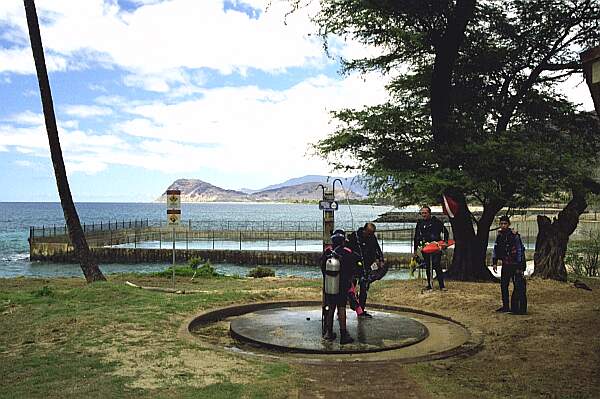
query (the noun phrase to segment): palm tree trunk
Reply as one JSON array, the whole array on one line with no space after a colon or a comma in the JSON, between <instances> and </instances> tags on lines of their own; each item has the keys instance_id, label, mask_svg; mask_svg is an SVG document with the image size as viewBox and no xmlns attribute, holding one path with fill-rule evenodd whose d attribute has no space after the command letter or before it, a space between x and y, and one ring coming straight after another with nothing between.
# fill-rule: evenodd
<instances>
[{"instance_id":1,"label":"palm tree trunk","mask_svg":"<svg viewBox=\"0 0 600 399\"><path fill-rule=\"evenodd\" d=\"M53 105L38 21L34 0L24 0L26 14L31 44L40 90L43 109L51 156L55 174L60 200L68 230L69 237L74 248L76 258L78 259L87 282L102 281L106 280L94 259L88 246L71 194L63 159Z\"/></svg>"}]
</instances>

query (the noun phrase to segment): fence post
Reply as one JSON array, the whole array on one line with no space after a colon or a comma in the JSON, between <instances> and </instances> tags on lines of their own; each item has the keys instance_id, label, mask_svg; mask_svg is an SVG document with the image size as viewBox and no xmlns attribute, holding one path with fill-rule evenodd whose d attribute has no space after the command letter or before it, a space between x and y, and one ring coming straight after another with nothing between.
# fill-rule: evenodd
<instances>
[{"instance_id":1,"label":"fence post","mask_svg":"<svg viewBox=\"0 0 600 399\"><path fill-rule=\"evenodd\" d=\"M54 223L53 228L53 236L56 236L56 226Z\"/></svg>"},{"instance_id":2,"label":"fence post","mask_svg":"<svg viewBox=\"0 0 600 399\"><path fill-rule=\"evenodd\" d=\"M45 237L45 227L43 224L42 229L42 237Z\"/></svg>"},{"instance_id":3,"label":"fence post","mask_svg":"<svg viewBox=\"0 0 600 399\"><path fill-rule=\"evenodd\" d=\"M162 232L163 231L159 230L159 249L162 249Z\"/></svg>"},{"instance_id":4,"label":"fence post","mask_svg":"<svg viewBox=\"0 0 600 399\"><path fill-rule=\"evenodd\" d=\"M212 230L212 248L214 251L215 247L215 232L216 231Z\"/></svg>"},{"instance_id":5,"label":"fence post","mask_svg":"<svg viewBox=\"0 0 600 399\"><path fill-rule=\"evenodd\" d=\"M241 252L242 248L242 232L240 229L239 236L239 249Z\"/></svg>"},{"instance_id":6,"label":"fence post","mask_svg":"<svg viewBox=\"0 0 600 399\"><path fill-rule=\"evenodd\" d=\"M134 231L134 249L137 248L137 227Z\"/></svg>"},{"instance_id":7,"label":"fence post","mask_svg":"<svg viewBox=\"0 0 600 399\"><path fill-rule=\"evenodd\" d=\"M110 235L110 245L112 248L113 244L113 234L112 230L109 229Z\"/></svg>"},{"instance_id":8,"label":"fence post","mask_svg":"<svg viewBox=\"0 0 600 399\"><path fill-rule=\"evenodd\" d=\"M190 229L186 230L186 250L190 249L188 248L188 244L189 240L188 239L189 230Z\"/></svg>"},{"instance_id":9,"label":"fence post","mask_svg":"<svg viewBox=\"0 0 600 399\"><path fill-rule=\"evenodd\" d=\"M296 253L297 249L297 245L296 232L294 232L294 250Z\"/></svg>"}]
</instances>

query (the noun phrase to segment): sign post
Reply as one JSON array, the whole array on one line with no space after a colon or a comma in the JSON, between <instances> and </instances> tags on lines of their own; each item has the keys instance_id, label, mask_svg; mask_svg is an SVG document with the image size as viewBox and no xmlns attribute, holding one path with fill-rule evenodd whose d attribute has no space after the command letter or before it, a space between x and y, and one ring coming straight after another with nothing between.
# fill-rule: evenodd
<instances>
[{"instance_id":1,"label":"sign post","mask_svg":"<svg viewBox=\"0 0 600 399\"><path fill-rule=\"evenodd\" d=\"M337 208L337 202L334 201L334 195L333 191L327 188L323 190L323 200L319 204L319 209L323 210L323 249L330 244L331 238L330 238L333 232L335 223L334 218L334 213Z\"/></svg>"},{"instance_id":2,"label":"sign post","mask_svg":"<svg viewBox=\"0 0 600 399\"><path fill-rule=\"evenodd\" d=\"M181 213L180 190L167 190L167 219L168 225L172 227L172 280L173 288L175 288L175 258L176 260L175 251L175 232L176 226L180 225L181 217Z\"/></svg>"}]
</instances>

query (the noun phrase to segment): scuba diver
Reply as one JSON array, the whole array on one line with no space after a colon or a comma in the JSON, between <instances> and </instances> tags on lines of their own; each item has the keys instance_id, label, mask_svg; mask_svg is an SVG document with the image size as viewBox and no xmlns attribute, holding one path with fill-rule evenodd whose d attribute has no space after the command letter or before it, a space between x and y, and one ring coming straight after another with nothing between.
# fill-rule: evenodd
<instances>
[{"instance_id":1,"label":"scuba diver","mask_svg":"<svg viewBox=\"0 0 600 399\"><path fill-rule=\"evenodd\" d=\"M501 286L502 306L495 311L497 312L511 312L514 314L525 314L527 310L526 283L524 276L526 265L524 254L524 248L519 234L514 232L510 228L510 220L508 216L504 215L499 218L499 224L500 228L493 248L492 261L494 274L497 270L498 259L501 261ZM512 306L509 306L509 286L511 279L513 282L513 294L510 302Z\"/></svg>"},{"instance_id":2,"label":"scuba diver","mask_svg":"<svg viewBox=\"0 0 600 399\"><path fill-rule=\"evenodd\" d=\"M330 341L334 341L337 336L333 331L334 314L337 307L338 320L340 329L340 344L344 345L354 342L354 340L347 331L346 320L346 305L349 291L351 290L353 274L357 266L358 258L351 250L345 246L346 241L345 232L337 229L331 237L332 246L326 248L321 257L321 268L324 280L323 287L324 292L323 317L323 327L324 332L323 339Z\"/></svg>"},{"instance_id":3,"label":"scuba diver","mask_svg":"<svg viewBox=\"0 0 600 399\"><path fill-rule=\"evenodd\" d=\"M373 318L370 314L365 311L367 297L367 293L371 283L382 278L387 272L387 267L385 266L383 253L375 235L376 227L373 223L367 222L365 225L349 235L348 240L348 245L353 252L360 256L360 262L359 266L356 270L355 276L358 280L359 288L359 293L358 302L363 311L359 316L361 318Z\"/></svg>"},{"instance_id":4,"label":"scuba diver","mask_svg":"<svg viewBox=\"0 0 600 399\"><path fill-rule=\"evenodd\" d=\"M430 242L434 242L441 241L441 235L443 234L443 239L447 246L448 243L449 233L442 221L431 215L431 208L428 206L423 206L420 211L422 219L418 221L415 228L414 241L414 253L418 253L419 248ZM423 259L422 264L425 266L428 284L426 290L432 290L432 268L436 273L436 278L439 284L440 290L445 291L446 289L444 283L443 274L441 266L441 252L428 254L422 253Z\"/></svg>"}]
</instances>

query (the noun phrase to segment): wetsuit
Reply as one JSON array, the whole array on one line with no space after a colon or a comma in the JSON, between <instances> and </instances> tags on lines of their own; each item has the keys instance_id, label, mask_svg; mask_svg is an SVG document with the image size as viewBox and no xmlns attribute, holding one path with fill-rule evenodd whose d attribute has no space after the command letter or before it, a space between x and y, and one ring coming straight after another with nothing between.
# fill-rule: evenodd
<instances>
[{"instance_id":1,"label":"wetsuit","mask_svg":"<svg viewBox=\"0 0 600 399\"><path fill-rule=\"evenodd\" d=\"M327 247L323 253L320 259L321 270L324 278L325 276L325 267L327 259L331 256L334 251L340 262L339 293L334 295L325 294L325 303L341 307L346 305L348 296L351 291L353 274L357 266L358 258L351 249L342 245L334 249Z\"/></svg>"},{"instance_id":2,"label":"wetsuit","mask_svg":"<svg viewBox=\"0 0 600 399\"><path fill-rule=\"evenodd\" d=\"M362 265L356 269L355 277L357 278L359 286L359 296L358 300L360 307L364 310L366 305L368 288L371 282L381 278L387 269L384 267L374 271L371 269L371 265L378 260L382 264L384 261L383 253L377 239L376 234L365 238L363 234L364 228L362 227L355 232L351 233L348 237L348 246L360 257Z\"/></svg>"},{"instance_id":3,"label":"wetsuit","mask_svg":"<svg viewBox=\"0 0 600 399\"><path fill-rule=\"evenodd\" d=\"M416 225L413 243L414 243L414 252L416 253L418 248L426 243L436 241L440 241L443 233L443 240L448 243L449 232L442 222L433 215L429 220L419 220ZM441 266L441 252L437 252L432 254L423 254L423 266L425 267L428 281L428 288L432 288L432 273L431 269L435 270L440 289L445 288L444 283L443 274Z\"/></svg>"},{"instance_id":4,"label":"wetsuit","mask_svg":"<svg viewBox=\"0 0 600 399\"><path fill-rule=\"evenodd\" d=\"M521 276L524 270L523 246L519 235L514 233L509 229L504 231L499 230L493 249L492 260L493 265L496 266L498 262L498 258L502 260L501 277L502 310L506 310L510 309L509 304L509 285L511 280L513 280L513 292L519 284L524 283ZM517 284L515 282L516 273L519 273Z\"/></svg>"},{"instance_id":5,"label":"wetsuit","mask_svg":"<svg viewBox=\"0 0 600 399\"><path fill-rule=\"evenodd\" d=\"M353 253L351 249L339 244L335 249L327 248L322 255L320 261L322 271L324 279L326 275L326 266L327 260L333 255L340 261L339 282L339 287L338 294L325 294L323 313L323 338L329 341L334 340L336 336L333 332L333 320L335 309L338 308L338 320L340 324L340 344L344 344L353 342L353 338L348 334L346 327L346 316L345 307L349 296L352 292L352 278L358 262L358 256Z\"/></svg>"}]
</instances>

